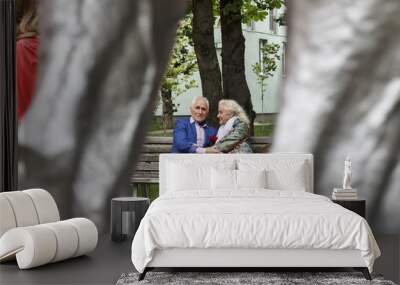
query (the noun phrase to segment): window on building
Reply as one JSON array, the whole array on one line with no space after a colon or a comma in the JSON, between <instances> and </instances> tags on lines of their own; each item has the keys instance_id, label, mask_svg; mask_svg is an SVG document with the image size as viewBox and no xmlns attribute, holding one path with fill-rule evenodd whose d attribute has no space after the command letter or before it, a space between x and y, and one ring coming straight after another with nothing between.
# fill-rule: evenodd
<instances>
[{"instance_id":1,"label":"window on building","mask_svg":"<svg viewBox=\"0 0 400 285\"><path fill-rule=\"evenodd\" d=\"M268 40L266 39L260 39L259 42L259 61L261 68L261 70L264 70L264 60L262 52L262 48L266 45L268 44Z\"/></svg>"},{"instance_id":2,"label":"window on building","mask_svg":"<svg viewBox=\"0 0 400 285\"><path fill-rule=\"evenodd\" d=\"M285 76L286 76L286 70L287 48L287 42L282 42L282 53L281 57L282 61L282 75Z\"/></svg>"},{"instance_id":3,"label":"window on building","mask_svg":"<svg viewBox=\"0 0 400 285\"><path fill-rule=\"evenodd\" d=\"M269 11L269 30L274 33L276 33L277 29L277 24L275 20L275 10L273 9Z\"/></svg>"}]
</instances>

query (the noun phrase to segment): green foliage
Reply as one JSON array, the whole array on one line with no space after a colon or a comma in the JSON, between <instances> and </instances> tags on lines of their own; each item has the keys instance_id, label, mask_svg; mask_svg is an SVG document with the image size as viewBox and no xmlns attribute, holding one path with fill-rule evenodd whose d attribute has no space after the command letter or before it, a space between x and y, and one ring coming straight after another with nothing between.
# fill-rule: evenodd
<instances>
[{"instance_id":1,"label":"green foliage","mask_svg":"<svg viewBox=\"0 0 400 285\"><path fill-rule=\"evenodd\" d=\"M162 121L160 117L153 116L153 117L149 125L148 130L150 132L156 131L163 130Z\"/></svg>"},{"instance_id":2,"label":"green foliage","mask_svg":"<svg viewBox=\"0 0 400 285\"><path fill-rule=\"evenodd\" d=\"M281 8L284 4L284 0L243 0L242 11L241 9L242 17L242 22L246 24L250 24L252 22L263 21L268 15L270 10L277 9Z\"/></svg>"},{"instance_id":3,"label":"green foliage","mask_svg":"<svg viewBox=\"0 0 400 285\"><path fill-rule=\"evenodd\" d=\"M250 24L251 22L255 22L264 20L268 15L268 11L265 9L261 9L252 1L244 1L242 8L242 22L246 24Z\"/></svg>"},{"instance_id":4,"label":"green foliage","mask_svg":"<svg viewBox=\"0 0 400 285\"><path fill-rule=\"evenodd\" d=\"M266 136L272 136L273 134L274 129L274 125L270 123L269 124L255 125L254 126L254 135L255 137Z\"/></svg>"},{"instance_id":5,"label":"green foliage","mask_svg":"<svg viewBox=\"0 0 400 285\"><path fill-rule=\"evenodd\" d=\"M188 14L180 23L178 28L175 42L167 69L164 75L161 90L165 92L172 91L175 95L179 95L188 89L195 87L198 87L196 81L192 79L192 76L198 69L196 56L194 50L192 36L192 14Z\"/></svg>"},{"instance_id":6,"label":"green foliage","mask_svg":"<svg viewBox=\"0 0 400 285\"><path fill-rule=\"evenodd\" d=\"M277 62L281 59L278 53L280 48L279 44L272 43L268 43L260 47L261 58L261 62L258 62L252 65L253 72L257 75L257 80L261 87L261 99L263 105L263 97L265 92L266 84L266 80L274 75L273 71L276 71L277 67Z\"/></svg>"},{"instance_id":7,"label":"green foliage","mask_svg":"<svg viewBox=\"0 0 400 285\"><path fill-rule=\"evenodd\" d=\"M267 43L260 47L261 58L261 62L258 62L252 65L253 69L253 73L254 71L258 77L259 80L265 80L266 79L273 76L273 70L274 72L277 68L277 63L280 59L280 57L278 53L280 48L280 45L275 43ZM260 81L258 82L261 83Z\"/></svg>"},{"instance_id":8,"label":"green foliage","mask_svg":"<svg viewBox=\"0 0 400 285\"><path fill-rule=\"evenodd\" d=\"M242 0L231 0L230 2L226 1L225 5L223 9L220 9L220 13L222 13L225 17L229 17L229 19L233 21L236 20L240 20L240 15L237 11L241 11L242 4ZM220 4L222 2L221 0Z\"/></svg>"},{"instance_id":9,"label":"green foliage","mask_svg":"<svg viewBox=\"0 0 400 285\"><path fill-rule=\"evenodd\" d=\"M149 197L151 201L151 202L155 200L155 199L159 197L159 185L157 184L152 184L154 185L150 185L149 193Z\"/></svg>"},{"instance_id":10,"label":"green foliage","mask_svg":"<svg viewBox=\"0 0 400 285\"><path fill-rule=\"evenodd\" d=\"M263 21L268 15L270 10L277 9L281 8L284 4L284 0L243 0L242 13L242 22L246 24L250 24L253 20L255 22L259 21Z\"/></svg>"},{"instance_id":11,"label":"green foliage","mask_svg":"<svg viewBox=\"0 0 400 285\"><path fill-rule=\"evenodd\" d=\"M148 128L147 136L152 136L161 137L159 136L166 137L171 137L172 135L172 130L165 130L164 127L162 117L154 116L153 117ZM172 118L172 124L174 127L176 119L174 118Z\"/></svg>"},{"instance_id":12,"label":"green foliage","mask_svg":"<svg viewBox=\"0 0 400 285\"><path fill-rule=\"evenodd\" d=\"M156 198L158 198L159 194L159 185L157 184L150 184L149 186L148 197L152 203ZM140 197L145 197L145 190L142 188L144 187L139 187L138 191L137 192L137 196Z\"/></svg>"},{"instance_id":13,"label":"green foliage","mask_svg":"<svg viewBox=\"0 0 400 285\"><path fill-rule=\"evenodd\" d=\"M198 69L196 54L195 54L192 36L192 20L193 14L189 13L181 20L178 27L174 45L166 72L165 72L161 86L161 93L163 112L164 131L171 126L173 113L177 111L178 105L174 103L173 97L181 94L190 88L197 87L197 83L192 76Z\"/></svg>"},{"instance_id":14,"label":"green foliage","mask_svg":"<svg viewBox=\"0 0 400 285\"><path fill-rule=\"evenodd\" d=\"M235 11L239 8L241 9L242 23L246 24L250 24L252 22L263 21L268 15L270 10L278 9L284 6L285 2L284 0L233 0L225 6L223 13L229 14ZM214 18L217 22L220 15L220 0L213 0L213 9ZM277 20L278 23L280 23L280 17L284 17L282 14Z\"/></svg>"}]
</instances>

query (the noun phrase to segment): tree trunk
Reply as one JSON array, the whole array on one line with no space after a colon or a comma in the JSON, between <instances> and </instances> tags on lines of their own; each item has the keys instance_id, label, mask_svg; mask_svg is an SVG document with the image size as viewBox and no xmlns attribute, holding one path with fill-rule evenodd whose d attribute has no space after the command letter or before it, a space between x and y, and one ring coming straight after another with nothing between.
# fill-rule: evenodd
<instances>
[{"instance_id":1,"label":"tree trunk","mask_svg":"<svg viewBox=\"0 0 400 285\"><path fill-rule=\"evenodd\" d=\"M169 91L161 91L162 103L162 119L164 133L167 129L172 129L173 127L173 111L174 111L172 99L172 93L169 89Z\"/></svg>"},{"instance_id":2,"label":"tree trunk","mask_svg":"<svg viewBox=\"0 0 400 285\"><path fill-rule=\"evenodd\" d=\"M400 75L400 33L392 32L400 30L400 2L396 0L381 1L377 0L368 1L368 6L354 0L343 6L340 2L316 1L289 1L289 22L290 28L287 72L278 124L274 135L273 152L308 152L314 154L314 188L316 194L331 196L333 187L341 185L343 177L343 162L348 154L351 158L353 170L353 187L357 188L362 199L366 199L368 221L374 231L389 234L398 234L400 230L400 197L399 193L400 177L400 83L398 79ZM329 13L339 17L326 17ZM347 15L351 15L349 20L343 20ZM336 31L348 31L345 35ZM334 64L326 64L327 58Z\"/></svg>"},{"instance_id":3,"label":"tree trunk","mask_svg":"<svg viewBox=\"0 0 400 285\"><path fill-rule=\"evenodd\" d=\"M152 116L153 105L173 44L178 21L185 11L186 3L179 0L159 1L155 0L121 1L106 0L96 1L69 0L65 1L40 1L40 11L52 17L41 17L41 56L35 99L18 128L23 135L19 137L19 157L26 170L24 176L19 176L20 188L25 189L39 186L50 191L55 200L64 219L78 216L87 217L95 223L100 234L109 231L110 211L110 199L130 194L130 179L140 155L148 124ZM88 29L85 23L89 22L97 29ZM62 49L57 43L63 43Z\"/></svg>"},{"instance_id":4,"label":"tree trunk","mask_svg":"<svg viewBox=\"0 0 400 285\"><path fill-rule=\"evenodd\" d=\"M195 51L198 63L203 95L209 100L210 108L208 123L214 126L218 126L217 114L218 108L218 101L223 98L221 79L221 73L215 48L214 35L214 26L213 28L214 21L212 7L212 0L193 0L193 39Z\"/></svg>"},{"instance_id":5,"label":"tree trunk","mask_svg":"<svg viewBox=\"0 0 400 285\"><path fill-rule=\"evenodd\" d=\"M220 3L221 28L222 42L222 64L223 86L224 97L228 99L232 99L238 102L245 110L251 122L251 134L253 134L253 126L255 115L251 99L251 95L248 87L245 75L244 55L245 49L245 40L242 31L242 25L241 21L242 17L241 12L242 0L221 0ZM223 9L229 5L229 9Z\"/></svg>"}]
</instances>

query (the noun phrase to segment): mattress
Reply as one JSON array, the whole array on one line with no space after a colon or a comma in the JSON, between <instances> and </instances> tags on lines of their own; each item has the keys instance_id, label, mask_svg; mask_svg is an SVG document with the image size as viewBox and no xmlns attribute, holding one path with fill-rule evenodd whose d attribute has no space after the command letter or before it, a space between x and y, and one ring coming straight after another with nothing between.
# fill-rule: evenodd
<instances>
[{"instance_id":1,"label":"mattress","mask_svg":"<svg viewBox=\"0 0 400 285\"><path fill-rule=\"evenodd\" d=\"M380 252L369 226L364 218L334 203L326 197L310 193L297 191L284 191L260 189L243 189L239 191L221 191L217 193L200 192L196 190L166 193L154 201L141 222L132 244L132 261L136 269L141 273L152 259L156 249L180 248L203 249L213 248L280 249L308 249L359 250L367 267L372 271L374 260L379 256Z\"/></svg>"}]
</instances>

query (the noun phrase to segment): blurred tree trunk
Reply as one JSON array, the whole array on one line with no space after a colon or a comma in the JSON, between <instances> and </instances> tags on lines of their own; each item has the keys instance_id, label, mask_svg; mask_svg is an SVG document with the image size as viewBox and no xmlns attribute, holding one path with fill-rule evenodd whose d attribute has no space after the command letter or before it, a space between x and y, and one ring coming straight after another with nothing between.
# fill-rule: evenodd
<instances>
[{"instance_id":1,"label":"blurred tree trunk","mask_svg":"<svg viewBox=\"0 0 400 285\"><path fill-rule=\"evenodd\" d=\"M161 91L162 105L162 121L164 133L168 129L172 129L173 127L173 113L174 111L172 99L172 94L171 90L166 91L162 90L164 91Z\"/></svg>"},{"instance_id":2,"label":"blurred tree trunk","mask_svg":"<svg viewBox=\"0 0 400 285\"><path fill-rule=\"evenodd\" d=\"M289 53L287 58L288 68L282 95L282 103L279 118L274 137L273 152L308 152L314 154L314 189L316 194L331 196L333 187L340 185L343 178L343 162L347 155L351 157L353 170L353 187L358 188L359 194L367 203L367 220L374 231L387 234L398 234L400 230L400 197L399 193L400 177L400 55L400 32L392 33L400 30L400 2L396 0L362 2L357 1L349 2L345 5L340 1L329 2L322 0L315 1L289 1ZM345 35L336 31L348 31ZM329 13L337 17L326 17ZM331 64L325 64L328 58Z\"/></svg>"},{"instance_id":3,"label":"blurred tree trunk","mask_svg":"<svg viewBox=\"0 0 400 285\"><path fill-rule=\"evenodd\" d=\"M218 121L216 117L218 109L218 101L223 98L221 79L221 73L216 52L214 38L214 22L212 2L211 0L193 0L193 41L199 69L203 94L209 101L210 105L210 110L208 123L214 126L218 126Z\"/></svg>"},{"instance_id":4,"label":"blurred tree trunk","mask_svg":"<svg viewBox=\"0 0 400 285\"><path fill-rule=\"evenodd\" d=\"M41 13L52 16L41 18L41 36L40 63L35 100L19 126L19 158L26 171L20 177L20 189L39 187L49 190L59 207L61 217L65 219L78 216L87 217L96 224L100 233L106 233L109 229L111 197L129 196L131 177L139 157L152 115L153 105L172 49L179 20L186 10L186 2L178 0L160 1L156 0L118 1L109 0L97 1L85 1L79 0L57 1L40 1ZM87 28L88 21L95 29ZM61 48L58 43L63 43Z\"/></svg>"},{"instance_id":5,"label":"blurred tree trunk","mask_svg":"<svg viewBox=\"0 0 400 285\"><path fill-rule=\"evenodd\" d=\"M222 65L223 89L224 97L228 99L232 99L238 102L243 107L249 118L251 123L251 134L253 134L253 126L255 115L251 99L251 95L246 81L244 60L245 42L242 31L242 21L241 8L243 3L242 0L220 0L220 11L222 43Z\"/></svg>"}]
</instances>

